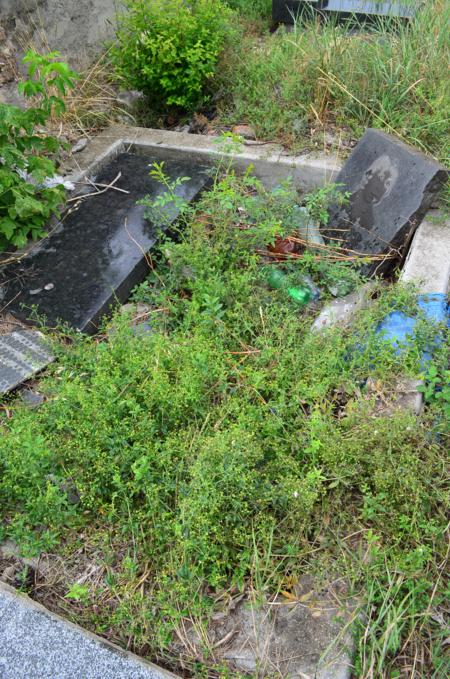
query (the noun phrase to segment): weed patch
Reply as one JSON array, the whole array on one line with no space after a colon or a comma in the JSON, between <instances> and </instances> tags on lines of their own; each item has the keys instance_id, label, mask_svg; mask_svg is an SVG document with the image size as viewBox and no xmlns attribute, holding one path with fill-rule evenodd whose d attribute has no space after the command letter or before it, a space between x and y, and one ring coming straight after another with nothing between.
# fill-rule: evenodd
<instances>
[{"instance_id":1,"label":"weed patch","mask_svg":"<svg viewBox=\"0 0 450 679\"><path fill-rule=\"evenodd\" d=\"M261 37L257 43L250 37L243 41L238 53L228 54L222 66L224 96L220 105L223 119L230 122L248 121L255 125L260 137L268 139L280 138L290 145L300 147L311 143L310 131L320 132L332 126L358 137L367 126L381 128L395 134L444 160L448 157L448 133L449 101L446 73L449 57L448 39L449 9L445 3L431 2L424 6L411 24L389 32L382 23L370 30L352 35L344 27L328 22L297 25L292 33L282 32Z\"/></svg>"},{"instance_id":2,"label":"weed patch","mask_svg":"<svg viewBox=\"0 0 450 679\"><path fill-rule=\"evenodd\" d=\"M71 559L81 551L101 566L101 577L66 584L65 605L82 623L137 651L177 668L174 640L192 623L204 630L218 603L241 591L267 597L290 587L305 570L346 573L367 608L358 659L359 677L387 676L408 657L410 639L434 638L422 663L425 673L443 668L437 608L443 591L439 567L445 558L445 445L433 435L439 402L422 421L402 412L390 418L374 416L373 399L364 389L368 374L380 382L419 371L421 350L428 340L425 331L400 356L374 332L377 324L391 309L415 309L414 290L382 287L371 309L360 314L353 329L311 334L314 307L300 308L281 291L267 288L258 248L284 233L298 198L289 182L270 193L248 174L242 180L227 172L216 176L212 190L193 208L185 210L179 233L162 241L148 280L135 291L135 300L150 304L153 332L136 337L125 314L117 314L107 339L100 342L74 335L71 346L60 346L59 360L40 385L48 401L34 412L12 402L1 422L0 475L1 537L12 536L26 550L51 550ZM326 270L334 281L342 264L320 263L307 256L281 266L294 278L310 274L319 284ZM230 677L197 649L182 660L194 676L205 676L209 671Z\"/></svg>"}]
</instances>

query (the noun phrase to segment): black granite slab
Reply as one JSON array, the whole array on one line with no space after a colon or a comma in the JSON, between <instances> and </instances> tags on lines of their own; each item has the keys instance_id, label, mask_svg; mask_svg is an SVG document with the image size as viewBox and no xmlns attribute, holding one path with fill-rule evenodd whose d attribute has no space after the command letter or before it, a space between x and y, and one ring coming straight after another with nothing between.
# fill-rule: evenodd
<instances>
[{"instance_id":1,"label":"black granite slab","mask_svg":"<svg viewBox=\"0 0 450 679\"><path fill-rule=\"evenodd\" d=\"M330 209L330 219L323 236L334 239L340 238L344 246L364 254L385 256L385 261L372 264L365 270L369 273L389 273L402 256L416 230L448 176L448 171L436 161L391 135L372 129L368 129L352 152L335 181L341 185L341 190L351 193L349 203L342 207L335 206Z\"/></svg>"},{"instance_id":2,"label":"black granite slab","mask_svg":"<svg viewBox=\"0 0 450 679\"><path fill-rule=\"evenodd\" d=\"M79 203L77 209L64 217L62 223L41 245L18 263L11 266L2 274L4 295L2 304L18 317L28 319L35 317L31 307L36 307L38 316L45 317L46 325L53 327L62 322L80 331L91 333L95 332L101 319L115 303L124 302L134 286L143 280L148 270L148 266L145 255L156 242L161 231L144 218L144 207L136 205L136 201L149 194L154 198L165 190L160 184L149 176L150 164L165 161L164 171L173 179L184 175L191 179L178 187L177 194L189 201L194 200L209 181L208 164L203 158L153 147L144 154L136 152L122 153L109 163L96 178L97 183L108 184L121 172L121 178L115 185L130 192L126 194L113 190L85 199ZM170 221L174 221L179 214L172 209L168 209Z\"/></svg>"},{"instance_id":3,"label":"black granite slab","mask_svg":"<svg viewBox=\"0 0 450 679\"><path fill-rule=\"evenodd\" d=\"M294 24L294 18L302 16L311 17L315 15L319 15L324 18L333 18L339 20L355 19L359 21L369 21L379 18L384 19L411 20L415 15L420 3L406 4L397 1L386 0L382 3L371 0L272 0L272 19L276 23Z\"/></svg>"}]
</instances>

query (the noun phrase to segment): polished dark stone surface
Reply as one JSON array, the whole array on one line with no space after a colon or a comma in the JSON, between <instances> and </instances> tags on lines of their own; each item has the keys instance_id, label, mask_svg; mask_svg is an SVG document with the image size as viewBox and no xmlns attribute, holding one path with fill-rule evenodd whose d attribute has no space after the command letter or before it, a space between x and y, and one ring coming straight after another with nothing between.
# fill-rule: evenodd
<instances>
[{"instance_id":1,"label":"polished dark stone surface","mask_svg":"<svg viewBox=\"0 0 450 679\"><path fill-rule=\"evenodd\" d=\"M405 249L409 246L413 233L422 220L448 176L447 170L432 159L394 137L378 130L368 129L351 154L335 181L341 185L340 189L351 194L348 204L340 208L336 206L330 210L330 220L324 232L325 237L340 238L346 247L364 254L394 256L381 263L374 263L368 267L367 272L389 273L398 262Z\"/></svg>"},{"instance_id":2,"label":"polished dark stone surface","mask_svg":"<svg viewBox=\"0 0 450 679\"><path fill-rule=\"evenodd\" d=\"M415 16L419 2L415 5L407 5L397 1L374 2L373 0L319 0L315 2L307 0L273 0L272 9L273 22L290 24L294 23L294 17L304 15L311 16L315 13L325 17L334 17L338 19L348 19L353 17L363 21L379 17L407 20Z\"/></svg>"},{"instance_id":3,"label":"polished dark stone surface","mask_svg":"<svg viewBox=\"0 0 450 679\"><path fill-rule=\"evenodd\" d=\"M149 193L153 197L165 191L160 183L149 177L149 164L165 161L164 170L172 179L185 175L191 179L178 187L177 194L190 201L196 198L209 181L208 166L203 158L153 147L143 152L122 153L109 163L96 178L97 183L109 184L121 171L121 177L115 185L130 192L126 194L111 189L100 195L87 198L80 202L77 209L66 215L61 224L43 243L23 260L3 272L5 295L2 304L8 306L8 310L22 318L36 317L31 310L36 305L39 317L45 317L47 326L53 327L62 322L78 330L90 333L95 332L101 319L115 303L125 301L133 287L143 280L149 268L145 255L157 240L159 229L144 219L144 207L135 203ZM178 214L171 208L169 220L174 221ZM93 189L89 187L83 192L90 193Z\"/></svg>"}]
</instances>

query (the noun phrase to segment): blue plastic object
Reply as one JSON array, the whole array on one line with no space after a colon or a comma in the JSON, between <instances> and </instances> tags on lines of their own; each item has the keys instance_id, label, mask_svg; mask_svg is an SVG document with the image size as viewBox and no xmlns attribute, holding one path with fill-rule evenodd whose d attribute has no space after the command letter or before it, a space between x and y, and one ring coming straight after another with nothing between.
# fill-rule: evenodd
<instances>
[{"instance_id":1,"label":"blue plastic object","mask_svg":"<svg viewBox=\"0 0 450 679\"><path fill-rule=\"evenodd\" d=\"M409 316L402 312L392 312L378 325L377 332L382 333L384 338L392 343L398 354L414 339L415 331L419 318L415 317ZM442 293L434 293L430 294L423 294L418 296L418 305L428 320L436 324L447 324L450 328L450 320L449 309L446 295ZM442 341L442 334L439 328L436 328L436 334L433 343L422 355L421 368L425 368L427 363L431 360L433 351Z\"/></svg>"}]
</instances>

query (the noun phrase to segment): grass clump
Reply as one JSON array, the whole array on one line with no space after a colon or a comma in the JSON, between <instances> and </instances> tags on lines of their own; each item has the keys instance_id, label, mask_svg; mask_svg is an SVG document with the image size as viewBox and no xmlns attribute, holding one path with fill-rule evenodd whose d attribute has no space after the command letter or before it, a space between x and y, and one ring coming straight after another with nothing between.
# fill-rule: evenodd
<instances>
[{"instance_id":1,"label":"grass clump","mask_svg":"<svg viewBox=\"0 0 450 679\"><path fill-rule=\"evenodd\" d=\"M42 384L49 401L35 412L15 405L13 418L3 419L0 446L0 506L2 510L2 536L13 536L26 549L51 549L69 556L84 550L101 560L103 576L94 583L83 582L83 590L68 588L68 599L76 602L77 618L98 631L114 630L113 638L136 650L176 666L172 640L191 619L204 628L218 598L235 589L248 592L260 581L261 595L270 596L307 569L346 567L356 586L367 585L369 628L359 654L360 676L371 676L366 667L391 668L411 634L417 639L434 629L430 616L430 593L437 602L440 585L434 591L433 566L445 556L444 533L445 476L443 446L433 436L431 423L400 412L393 417L377 415L364 385L367 375L388 383L399 374L417 374L421 349L430 341L426 331L400 355L373 330L391 309L415 310L415 294L409 290L384 290L350 332L336 329L325 334L311 334L312 309L301 311L283 292L267 288L258 251L288 224L298 197L289 183L270 193L249 175L240 180L229 174L216 177L213 188L193 210L184 211L184 228L175 238L162 242L153 274L135 293L135 300L151 304L153 333L136 336L124 314L117 316L107 342L75 337L71 348L61 348L58 365ZM318 282L325 269L336 272L342 264L320 263L311 256L283 265L292 278L311 274ZM198 651L184 662L199 677L210 661ZM428 668L441 662L438 641L426 661ZM392 636L392 608L398 612L397 637ZM343 548L354 534L360 536L351 549ZM76 489L79 501L70 500L68 488ZM264 561L265 573L254 571Z\"/></svg>"},{"instance_id":2,"label":"grass clump","mask_svg":"<svg viewBox=\"0 0 450 679\"><path fill-rule=\"evenodd\" d=\"M261 138L281 138L288 144L304 144L311 129L319 131L330 126L345 130L358 137L367 126L386 129L442 159L447 159L449 146L448 123L450 104L446 74L449 61L448 33L450 10L447 3L432 2L421 8L414 20L409 25L400 25L394 30L387 30L383 22L366 32L349 34L345 26L335 25L331 22L298 24L293 33L280 33L260 39L257 45L248 37L238 52L223 65L225 95L221 107L225 121L249 120L254 124Z\"/></svg>"}]
</instances>

